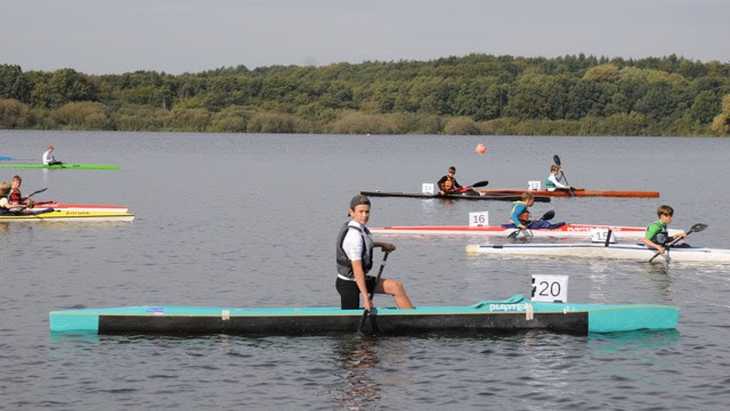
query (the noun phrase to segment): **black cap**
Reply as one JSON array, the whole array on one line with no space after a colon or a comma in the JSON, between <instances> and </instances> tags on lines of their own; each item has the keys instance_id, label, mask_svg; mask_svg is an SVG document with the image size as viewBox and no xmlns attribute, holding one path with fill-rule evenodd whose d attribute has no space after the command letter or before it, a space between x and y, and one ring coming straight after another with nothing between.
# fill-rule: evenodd
<instances>
[{"instance_id":1,"label":"black cap","mask_svg":"<svg viewBox=\"0 0 730 411\"><path fill-rule=\"evenodd\" d=\"M372 204L367 196L360 194L356 194L351 200L350 205L350 209L354 210L356 206L361 205L366 205L370 206Z\"/></svg>"}]
</instances>

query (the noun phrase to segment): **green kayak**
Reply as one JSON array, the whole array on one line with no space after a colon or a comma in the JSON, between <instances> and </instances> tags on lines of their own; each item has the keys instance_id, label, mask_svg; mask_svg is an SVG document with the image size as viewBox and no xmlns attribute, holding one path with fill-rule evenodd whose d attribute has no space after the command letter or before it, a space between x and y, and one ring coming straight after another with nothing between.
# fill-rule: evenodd
<instances>
[{"instance_id":1,"label":"green kayak","mask_svg":"<svg viewBox=\"0 0 730 411\"><path fill-rule=\"evenodd\" d=\"M96 170L119 170L119 165L85 163L66 163L55 165L45 165L41 163L0 163L0 168L32 169L73 169Z\"/></svg>"}]
</instances>

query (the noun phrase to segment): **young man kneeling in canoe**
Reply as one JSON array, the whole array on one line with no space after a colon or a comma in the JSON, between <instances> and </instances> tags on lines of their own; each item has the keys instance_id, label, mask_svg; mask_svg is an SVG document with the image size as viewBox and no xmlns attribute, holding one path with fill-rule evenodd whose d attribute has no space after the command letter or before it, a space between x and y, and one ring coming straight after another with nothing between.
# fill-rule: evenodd
<instances>
[{"instance_id":1,"label":"young man kneeling in canoe","mask_svg":"<svg viewBox=\"0 0 730 411\"><path fill-rule=\"evenodd\" d=\"M359 309L360 295L363 296L365 309L371 312L373 305L368 293L388 294L393 295L397 308L413 308L413 304L407 294L403 285L400 281L382 278L376 283L376 277L366 275L373 266L373 248L378 247L386 253L394 251L395 245L384 242L374 242L366 225L369 220L371 204L369 199L363 195L357 195L352 198L348 212L351 220L341 228L337 238L337 245L336 260L338 273L336 283L336 288L341 297L341 309Z\"/></svg>"},{"instance_id":2,"label":"young man kneeling in canoe","mask_svg":"<svg viewBox=\"0 0 730 411\"><path fill-rule=\"evenodd\" d=\"M673 213L673 207L666 205L661 205L657 210L658 220L648 226L646 230L645 235L642 241L648 248L654 249L663 254L666 250L665 246L669 243L677 239L686 237L687 235L684 231L670 237L668 234L668 224L672 223Z\"/></svg>"}]
</instances>

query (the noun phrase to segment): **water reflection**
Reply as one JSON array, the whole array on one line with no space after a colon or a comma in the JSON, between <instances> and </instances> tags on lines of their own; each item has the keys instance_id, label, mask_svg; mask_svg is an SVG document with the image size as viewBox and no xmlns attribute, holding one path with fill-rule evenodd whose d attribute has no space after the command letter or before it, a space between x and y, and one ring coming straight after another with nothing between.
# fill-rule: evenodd
<instances>
[{"instance_id":1,"label":"water reflection","mask_svg":"<svg viewBox=\"0 0 730 411\"><path fill-rule=\"evenodd\" d=\"M653 351L675 345L680 342L680 333L676 330L639 330L641 331L601 334L590 334L588 338L588 348L607 353L615 353L628 350L632 352L642 350L649 350Z\"/></svg>"},{"instance_id":2,"label":"water reflection","mask_svg":"<svg viewBox=\"0 0 730 411\"><path fill-rule=\"evenodd\" d=\"M378 339L373 337L343 336L335 347L335 358L340 362L344 372L342 390L336 392L338 403L347 409L354 409L371 408L381 397L382 387L372 375L372 371L379 364L378 349Z\"/></svg>"}]
</instances>

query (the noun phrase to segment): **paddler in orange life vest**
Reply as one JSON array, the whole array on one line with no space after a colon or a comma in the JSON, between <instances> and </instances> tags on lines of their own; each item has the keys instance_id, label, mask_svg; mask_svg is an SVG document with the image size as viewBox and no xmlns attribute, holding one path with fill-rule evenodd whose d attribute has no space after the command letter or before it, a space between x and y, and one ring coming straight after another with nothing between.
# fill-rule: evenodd
<instances>
[{"instance_id":1,"label":"paddler in orange life vest","mask_svg":"<svg viewBox=\"0 0 730 411\"><path fill-rule=\"evenodd\" d=\"M337 271L336 288L341 298L341 309L358 309L361 295L364 301L363 307L367 310L372 312L373 304L368 293L376 293L393 295L397 308L413 308L413 304L407 294L403 285L400 281L382 278L376 283L376 277L366 275L373 266L373 248L378 247L385 252L391 252L395 250L395 246L389 243L373 241L366 226L369 220L371 203L365 195L357 195L352 198L348 212L351 220L341 227L337 238L336 261Z\"/></svg>"},{"instance_id":2,"label":"paddler in orange life vest","mask_svg":"<svg viewBox=\"0 0 730 411\"><path fill-rule=\"evenodd\" d=\"M450 166L446 175L442 177L438 180L437 185L439 189L439 194L454 193L459 193L463 191L461 185L456 181L455 176L456 171L454 166Z\"/></svg>"},{"instance_id":3,"label":"paddler in orange life vest","mask_svg":"<svg viewBox=\"0 0 730 411\"><path fill-rule=\"evenodd\" d=\"M23 205L29 207L33 207L33 201L30 199L22 197L20 187L22 184L22 178L16 174L12 179L10 192L7 197L9 206L16 206Z\"/></svg>"}]
</instances>

